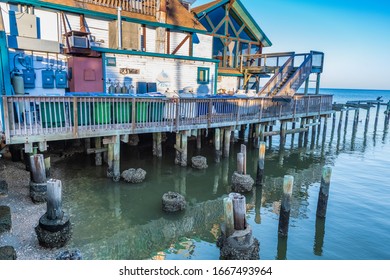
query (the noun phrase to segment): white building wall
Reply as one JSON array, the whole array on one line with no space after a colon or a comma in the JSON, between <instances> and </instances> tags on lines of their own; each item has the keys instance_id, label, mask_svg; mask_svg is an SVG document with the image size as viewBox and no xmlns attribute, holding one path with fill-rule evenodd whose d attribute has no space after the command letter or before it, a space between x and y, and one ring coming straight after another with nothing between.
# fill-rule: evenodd
<instances>
[{"instance_id":1,"label":"white building wall","mask_svg":"<svg viewBox=\"0 0 390 280\"><path fill-rule=\"evenodd\" d=\"M218 77L217 90L227 91L225 92L230 92L234 93L238 88L239 79L236 77L222 76L220 76Z\"/></svg>"},{"instance_id":2,"label":"white building wall","mask_svg":"<svg viewBox=\"0 0 390 280\"><path fill-rule=\"evenodd\" d=\"M171 31L170 34L170 48L169 53L172 54L173 52L178 46L185 38L188 34L189 33ZM190 40L186 40L186 41L175 54L176 55L189 56L189 48Z\"/></svg>"},{"instance_id":3,"label":"white building wall","mask_svg":"<svg viewBox=\"0 0 390 280\"><path fill-rule=\"evenodd\" d=\"M170 91L179 91L186 87L192 87L195 92L199 92L204 94L209 93L209 94L213 93L213 88L215 76L215 67L214 63L206 62L200 62L181 60L176 60L164 58L159 58L119 55L116 54L116 66L105 66L106 80L107 89L111 82L116 83L118 82L122 86L124 82L128 88L131 84L134 88L135 93L137 82L157 82L157 90L161 92ZM197 81L198 67L208 67L210 70L210 82L205 85L198 84ZM120 68L126 68L139 70L139 74L128 74L124 75L120 74ZM107 57L112 57L115 55L107 54Z\"/></svg>"},{"instance_id":4,"label":"white building wall","mask_svg":"<svg viewBox=\"0 0 390 280\"><path fill-rule=\"evenodd\" d=\"M208 58L212 58L213 38L212 36L203 34L197 34L197 36L200 42L197 45L194 41L193 48L193 56L196 57Z\"/></svg>"},{"instance_id":5,"label":"white building wall","mask_svg":"<svg viewBox=\"0 0 390 280\"><path fill-rule=\"evenodd\" d=\"M156 46L156 29L151 27L146 27L146 52L155 52Z\"/></svg>"}]
</instances>

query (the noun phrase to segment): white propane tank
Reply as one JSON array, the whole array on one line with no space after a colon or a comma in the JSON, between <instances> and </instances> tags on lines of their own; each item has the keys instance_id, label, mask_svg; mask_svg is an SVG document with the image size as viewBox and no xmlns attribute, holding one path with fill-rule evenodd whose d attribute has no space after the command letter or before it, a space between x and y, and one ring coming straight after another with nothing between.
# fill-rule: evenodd
<instances>
[{"instance_id":1,"label":"white propane tank","mask_svg":"<svg viewBox=\"0 0 390 280\"><path fill-rule=\"evenodd\" d=\"M12 79L11 77L11 82L14 89L15 94L18 95L24 95L24 80L22 74L21 74L18 72L14 72Z\"/></svg>"}]
</instances>

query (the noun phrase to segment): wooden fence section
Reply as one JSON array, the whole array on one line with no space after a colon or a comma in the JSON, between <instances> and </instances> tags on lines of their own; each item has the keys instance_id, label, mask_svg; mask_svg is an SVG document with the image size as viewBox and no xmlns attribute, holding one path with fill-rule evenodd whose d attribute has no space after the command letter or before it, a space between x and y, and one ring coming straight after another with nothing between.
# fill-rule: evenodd
<instances>
[{"instance_id":1,"label":"wooden fence section","mask_svg":"<svg viewBox=\"0 0 390 280\"><path fill-rule=\"evenodd\" d=\"M332 95L296 95L291 98L271 98L267 97L251 98L220 97L206 98L178 98L152 97L114 96L96 96L3 96L4 124L5 136L7 144L29 143L47 141L116 135L161 132L170 132L183 130L229 126L270 121L328 114L332 112Z\"/></svg>"},{"instance_id":2,"label":"wooden fence section","mask_svg":"<svg viewBox=\"0 0 390 280\"><path fill-rule=\"evenodd\" d=\"M147 15L155 16L158 9L160 3L159 0L76 0L79 2L88 3L111 8L116 8L120 7L124 11L142 14Z\"/></svg>"}]
</instances>

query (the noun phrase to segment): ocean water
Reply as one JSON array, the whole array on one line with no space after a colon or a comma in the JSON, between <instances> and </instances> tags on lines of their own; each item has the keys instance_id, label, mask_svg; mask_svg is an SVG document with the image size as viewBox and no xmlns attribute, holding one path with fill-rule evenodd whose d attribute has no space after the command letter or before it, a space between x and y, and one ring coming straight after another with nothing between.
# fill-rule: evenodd
<instances>
[{"instance_id":1,"label":"ocean water","mask_svg":"<svg viewBox=\"0 0 390 280\"><path fill-rule=\"evenodd\" d=\"M376 122L376 108L371 108L369 121L366 126L366 110L361 109L357 126L353 130L353 112L350 112L347 123L344 116L339 127L339 112L334 123L330 117L325 128L323 123L314 138L309 135L308 147L298 148L298 136L287 136L285 150L280 150L277 136L267 148L265 166L265 185L246 195L247 207L247 221L252 227L254 237L260 241L260 258L268 260L278 259L299 260L315 259L320 260L390 260L390 159L389 134L384 122L383 105ZM236 167L236 155L243 141L236 142L231 148L231 157L216 164L213 160L213 146L205 141L200 152L195 149L195 141L189 141L189 157L200 154L207 157L209 168L203 171L175 166L173 144L170 135L165 143L162 159L153 158L150 137L141 137L140 147L132 147L122 144L121 169L142 168L147 171L147 181L136 185L130 185L123 182L115 183L106 178L106 167L96 167L92 157L82 155L57 165L64 177L64 209L70 213L73 226L73 236L67 248L78 248L86 259L184 259L219 260L219 249L216 245L222 221L222 200L230 191L230 178ZM294 175L294 185L288 238L278 238L279 207L282 194L283 175ZM353 90L347 89L321 89L321 93L334 95L334 101L344 103L350 100L374 100L381 96L385 103L390 100L390 91ZM321 174L323 166L332 166L332 174L326 219L316 219L316 212ZM168 191L181 192L186 198L188 206L184 213L167 215L161 211L161 196ZM258 151L248 142L248 173L255 177Z\"/></svg>"}]
</instances>

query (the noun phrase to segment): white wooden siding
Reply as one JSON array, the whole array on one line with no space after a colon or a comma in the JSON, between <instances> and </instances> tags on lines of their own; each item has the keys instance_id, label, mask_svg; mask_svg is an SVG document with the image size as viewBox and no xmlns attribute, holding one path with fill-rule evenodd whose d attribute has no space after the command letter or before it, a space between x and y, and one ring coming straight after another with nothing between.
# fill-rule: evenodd
<instances>
[{"instance_id":1,"label":"white wooden siding","mask_svg":"<svg viewBox=\"0 0 390 280\"><path fill-rule=\"evenodd\" d=\"M189 33L179 32L172 32L171 30L170 35L170 48L169 53L171 53L172 55L173 52L178 46L185 38L188 34ZM176 55L189 56L189 46L190 40L186 40L186 41L176 53L175 52Z\"/></svg>"},{"instance_id":2,"label":"white wooden siding","mask_svg":"<svg viewBox=\"0 0 390 280\"><path fill-rule=\"evenodd\" d=\"M156 82L158 91L163 92L167 90L172 91L179 91L186 87L192 87L195 92L209 93L213 93L214 87L215 67L214 63L167 59L161 58L145 57L120 55L116 54L116 66L105 66L106 80L107 89L111 81L115 84L118 81L122 87L123 83L128 87L132 84L135 93L137 82ZM203 85L198 84L197 81L198 67L208 67L210 70L210 80L209 84ZM132 74L122 75L118 72L120 68L140 69L140 74ZM107 54L107 57L114 57L114 55ZM162 76L166 76L168 79L161 79Z\"/></svg>"}]
</instances>

